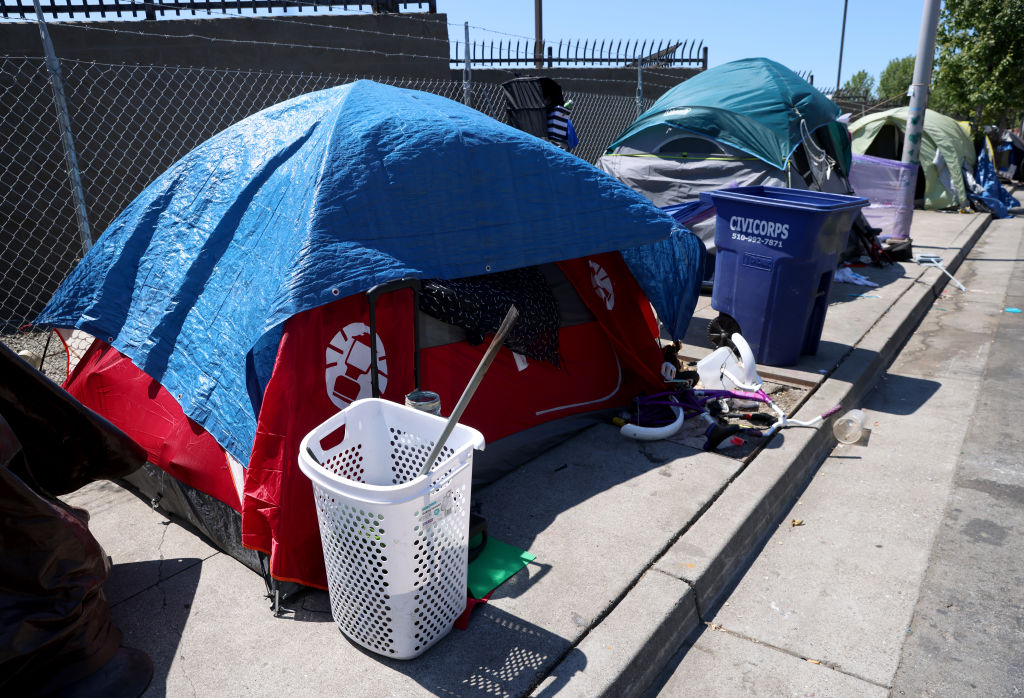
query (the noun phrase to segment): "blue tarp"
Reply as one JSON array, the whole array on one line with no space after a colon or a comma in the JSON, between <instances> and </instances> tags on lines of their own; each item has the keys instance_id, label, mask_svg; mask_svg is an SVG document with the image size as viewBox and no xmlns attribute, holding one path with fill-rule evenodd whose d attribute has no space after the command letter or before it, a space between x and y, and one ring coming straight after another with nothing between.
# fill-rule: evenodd
<instances>
[{"instance_id":1,"label":"blue tarp","mask_svg":"<svg viewBox=\"0 0 1024 698\"><path fill-rule=\"evenodd\" d=\"M110 343L176 396L186 414L203 426L237 459L247 463L257 423L246 382L265 375L276 348L275 333L289 316L401 277L457 278L633 247L666 239L676 226L673 219L619 182L569 153L448 99L425 93L361 81L292 99L247 118L203 143L164 173L122 212L63 284L36 322L43 325L80 328Z\"/></svg>"},{"instance_id":2,"label":"blue tarp","mask_svg":"<svg viewBox=\"0 0 1024 698\"><path fill-rule=\"evenodd\" d=\"M1010 194L1003 187L997 176L994 166L988 156L988 151L987 147L982 147L979 153L975 173L975 181L985 190L983 194L968 192L969 198L980 203L998 218L1014 217L1009 212L1009 208L1019 207L1020 203Z\"/></svg>"},{"instance_id":3,"label":"blue tarp","mask_svg":"<svg viewBox=\"0 0 1024 698\"><path fill-rule=\"evenodd\" d=\"M668 238L658 242L621 251L624 260L658 314L659 318L674 340L684 336L699 298L707 251L701 239L685 229L678 229Z\"/></svg>"}]
</instances>

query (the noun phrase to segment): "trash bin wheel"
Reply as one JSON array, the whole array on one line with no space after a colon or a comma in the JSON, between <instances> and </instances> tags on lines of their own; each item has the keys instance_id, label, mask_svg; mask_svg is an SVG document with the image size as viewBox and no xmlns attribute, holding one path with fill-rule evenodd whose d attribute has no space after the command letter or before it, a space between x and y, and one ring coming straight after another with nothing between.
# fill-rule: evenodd
<instances>
[{"instance_id":1,"label":"trash bin wheel","mask_svg":"<svg viewBox=\"0 0 1024 698\"><path fill-rule=\"evenodd\" d=\"M742 334L739 323L731 316L725 313L719 313L719 315L710 322L707 331L707 338L710 344L717 349L721 347L728 346L738 355L738 351L731 339L732 335L736 333Z\"/></svg>"}]
</instances>

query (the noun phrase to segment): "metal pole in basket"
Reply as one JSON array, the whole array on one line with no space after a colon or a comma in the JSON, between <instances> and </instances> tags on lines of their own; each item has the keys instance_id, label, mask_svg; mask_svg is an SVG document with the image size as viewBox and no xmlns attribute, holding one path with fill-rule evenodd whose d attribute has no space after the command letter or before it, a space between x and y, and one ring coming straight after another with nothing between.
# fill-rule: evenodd
<instances>
[{"instance_id":1,"label":"metal pole in basket","mask_svg":"<svg viewBox=\"0 0 1024 698\"><path fill-rule=\"evenodd\" d=\"M444 445L483 378L501 346L505 336L517 320L519 315L518 310L512 304L498 329L490 345L484 355L455 407L429 455L426 459L420 474L425 475L437 459Z\"/></svg>"}]
</instances>

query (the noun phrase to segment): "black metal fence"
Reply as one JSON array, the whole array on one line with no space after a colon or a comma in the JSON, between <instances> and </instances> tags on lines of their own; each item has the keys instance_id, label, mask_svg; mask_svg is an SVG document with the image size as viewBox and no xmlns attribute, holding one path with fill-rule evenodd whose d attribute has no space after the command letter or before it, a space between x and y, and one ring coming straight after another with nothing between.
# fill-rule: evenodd
<instances>
[{"instance_id":1,"label":"black metal fence","mask_svg":"<svg viewBox=\"0 0 1024 698\"><path fill-rule=\"evenodd\" d=\"M453 42L452 63L463 64L467 57L472 65L489 66L580 67L608 66L621 67L636 67L641 61L644 67L680 67L706 70L708 61L708 49L702 42L666 40L656 41L577 40L561 41L557 43L537 42L524 39L509 40L494 42L470 42L467 47L466 42Z\"/></svg>"},{"instance_id":2,"label":"black metal fence","mask_svg":"<svg viewBox=\"0 0 1024 698\"><path fill-rule=\"evenodd\" d=\"M331 0L84 0L38 0L45 19L139 19L178 18L202 14L229 15L262 15L277 12L317 14L337 10L360 10L368 8L375 13L398 13L403 9L436 14L436 0L401 2L394 0L377 0L366 2L338 2ZM4 18L36 18L34 0L0 0L0 15Z\"/></svg>"}]
</instances>

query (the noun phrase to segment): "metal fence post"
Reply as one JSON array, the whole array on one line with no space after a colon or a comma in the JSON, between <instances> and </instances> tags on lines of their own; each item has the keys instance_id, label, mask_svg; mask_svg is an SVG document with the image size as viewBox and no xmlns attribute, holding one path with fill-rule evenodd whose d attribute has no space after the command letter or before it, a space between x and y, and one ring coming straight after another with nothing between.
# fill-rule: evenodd
<instances>
[{"instance_id":1,"label":"metal fence post","mask_svg":"<svg viewBox=\"0 0 1024 698\"><path fill-rule=\"evenodd\" d=\"M469 38L469 25L467 20L464 24L465 36L465 43L466 49L464 59L463 84L463 101L465 105L472 106L471 85L470 47Z\"/></svg>"},{"instance_id":2,"label":"metal fence post","mask_svg":"<svg viewBox=\"0 0 1024 698\"><path fill-rule=\"evenodd\" d=\"M643 89L642 66L643 62L642 58L638 58L637 63L637 84L635 100L636 102L636 115L638 119L642 111Z\"/></svg>"},{"instance_id":3,"label":"metal fence post","mask_svg":"<svg viewBox=\"0 0 1024 698\"><path fill-rule=\"evenodd\" d=\"M64 148L69 177L75 202L76 216L78 221L83 253L88 252L92 245L91 234L71 128L70 120L61 77L60 68L48 31L47 25L38 0L33 0L47 66L54 95L54 100Z\"/></svg>"}]
</instances>

